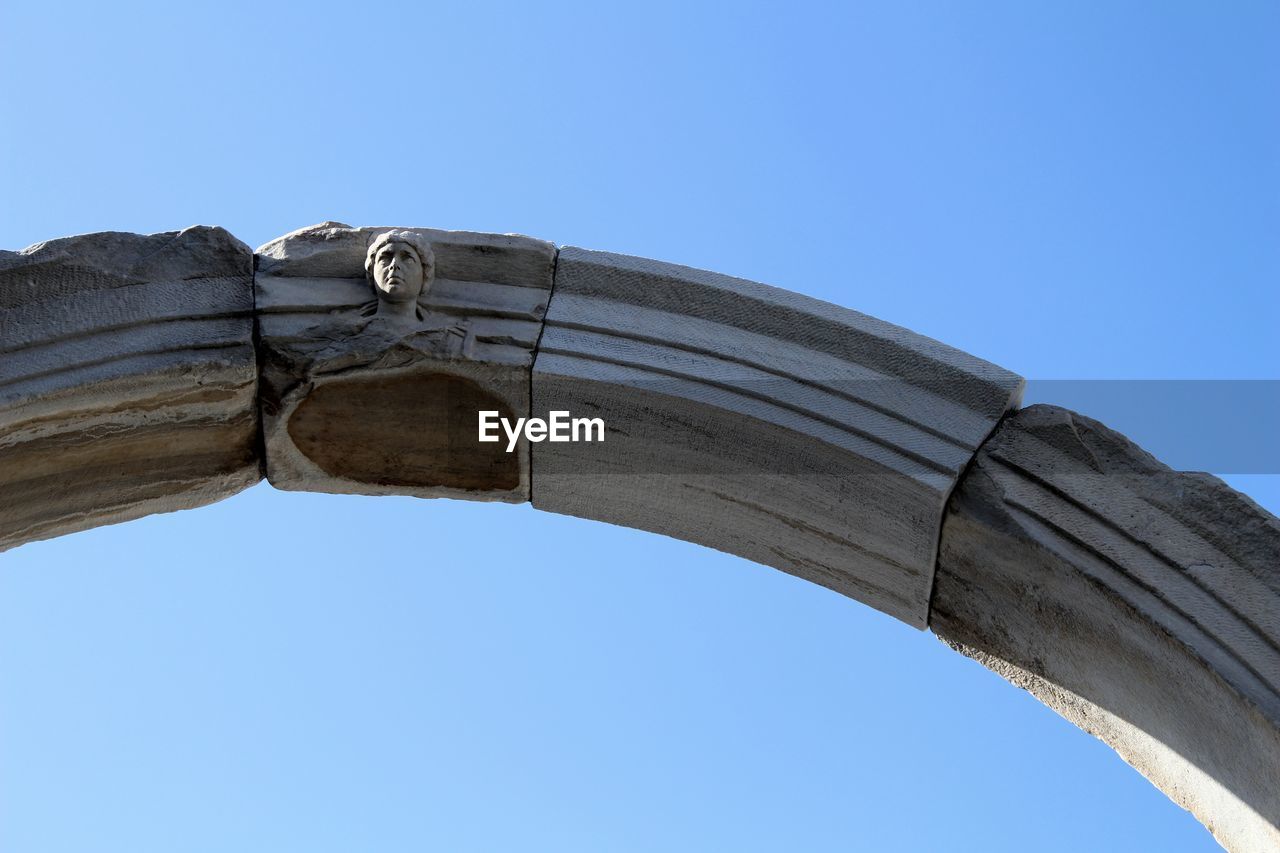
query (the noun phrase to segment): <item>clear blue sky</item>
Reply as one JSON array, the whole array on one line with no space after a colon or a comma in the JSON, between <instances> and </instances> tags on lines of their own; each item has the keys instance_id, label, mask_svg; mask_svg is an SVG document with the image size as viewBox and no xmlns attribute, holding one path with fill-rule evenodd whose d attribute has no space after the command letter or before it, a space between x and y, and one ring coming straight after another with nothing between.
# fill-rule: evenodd
<instances>
[{"instance_id":1,"label":"clear blue sky","mask_svg":"<svg viewBox=\"0 0 1280 853\"><path fill-rule=\"evenodd\" d=\"M1280 318L1280 6L1252 2L724 4L336 4L10 3L0 7L0 247L93 230L163 231L198 223L221 224L252 245L322 219L522 233L729 272L847 305L940 339L1036 379L1277 379ZM656 850L1193 851L1217 849L1208 833L1102 745L928 635L790 576L682 542L509 506L288 494L260 486L218 505L25 546L0 557L0 852ZM1230 481L1280 512L1280 476L1233 476Z\"/></svg>"}]
</instances>

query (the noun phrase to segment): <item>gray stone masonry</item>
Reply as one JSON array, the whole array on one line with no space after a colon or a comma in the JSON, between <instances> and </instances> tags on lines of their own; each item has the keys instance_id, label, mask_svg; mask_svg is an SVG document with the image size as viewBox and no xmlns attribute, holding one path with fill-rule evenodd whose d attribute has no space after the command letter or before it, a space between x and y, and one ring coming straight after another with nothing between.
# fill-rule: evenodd
<instances>
[{"instance_id":1,"label":"gray stone masonry","mask_svg":"<svg viewBox=\"0 0 1280 853\"><path fill-rule=\"evenodd\" d=\"M505 501L660 533L725 551L821 584L939 636L1103 740L1235 851L1280 851L1280 522L1212 476L1172 471L1122 436L1081 415L1044 405L1018 410L1023 380L1006 370L873 317L757 283L655 261L555 245L526 237L414 228L359 228L328 222L275 239L255 254L220 228L199 227L153 235L105 233L59 239L0 255L0 548L221 499L265 477L282 489ZM479 441L480 411L517 421L561 412L604 421L603 441Z\"/></svg>"}]
</instances>

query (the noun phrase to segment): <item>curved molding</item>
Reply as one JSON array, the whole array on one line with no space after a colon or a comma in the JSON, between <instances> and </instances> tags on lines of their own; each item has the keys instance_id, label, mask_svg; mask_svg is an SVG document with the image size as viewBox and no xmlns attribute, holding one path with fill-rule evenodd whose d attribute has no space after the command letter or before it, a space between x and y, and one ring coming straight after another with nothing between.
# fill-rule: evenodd
<instances>
[{"instance_id":1,"label":"curved molding","mask_svg":"<svg viewBox=\"0 0 1280 853\"><path fill-rule=\"evenodd\" d=\"M951 503L944 526L931 626L940 638L1031 693L1073 723L1100 738L1179 804L1193 812L1229 850L1280 850L1280 534L1280 521L1211 475L1174 472L1117 433L1092 420L1062 409L1035 405L1019 412L985 445Z\"/></svg>"},{"instance_id":2,"label":"curved molding","mask_svg":"<svg viewBox=\"0 0 1280 853\"><path fill-rule=\"evenodd\" d=\"M1023 380L1008 371L896 326L841 307L749 281L650 260L566 247L560 253L553 296L532 372L534 413L558 410L604 417L609 435L603 444L539 444L533 449L534 507L652 531L714 547L830 587L922 629L926 625L942 509L963 468L1003 414L1018 404Z\"/></svg>"},{"instance_id":3,"label":"curved molding","mask_svg":"<svg viewBox=\"0 0 1280 853\"><path fill-rule=\"evenodd\" d=\"M0 551L22 543L161 512L198 506L219 500L258 481L255 355L253 345L252 252L221 228L195 227L147 236L110 232L51 240L18 252L0 252L0 517Z\"/></svg>"},{"instance_id":4,"label":"curved molding","mask_svg":"<svg viewBox=\"0 0 1280 853\"><path fill-rule=\"evenodd\" d=\"M201 227L151 236L107 233L50 241L0 259L0 547L224 498L264 476L283 489L507 501L675 536L764 563L839 591L943 638L1106 742L1235 850L1271 850L1280 838L1280 522L1210 476L1173 472L1100 424L1058 408L1018 406L1023 381L1009 371L872 317L761 284L655 261L555 245L525 237L416 229L375 229L326 223L289 234L253 253L221 229ZM481 408L515 419L565 411L607 423L603 443L479 442L477 416Z\"/></svg>"},{"instance_id":5,"label":"curved molding","mask_svg":"<svg viewBox=\"0 0 1280 853\"><path fill-rule=\"evenodd\" d=\"M524 443L511 455L499 445L476 442L476 411L482 408L523 416L529 411L529 370L551 292L556 249L551 243L524 237L426 229L396 229L430 243L435 260L432 280L417 301L421 320L399 325L370 312L378 303L366 277L366 247L388 228L356 228L329 222L288 234L259 248L256 281L262 372L262 415L268 481L280 489L365 494L392 494L522 502L529 496L529 448Z\"/></svg>"}]
</instances>

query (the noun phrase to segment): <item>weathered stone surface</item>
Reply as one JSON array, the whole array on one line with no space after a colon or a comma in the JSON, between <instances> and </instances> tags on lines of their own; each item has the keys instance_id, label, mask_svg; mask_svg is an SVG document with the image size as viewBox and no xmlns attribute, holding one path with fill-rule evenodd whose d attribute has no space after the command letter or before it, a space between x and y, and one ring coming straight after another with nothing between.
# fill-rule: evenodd
<instances>
[{"instance_id":1,"label":"weathered stone surface","mask_svg":"<svg viewBox=\"0 0 1280 853\"><path fill-rule=\"evenodd\" d=\"M222 228L197 227L147 236L110 232L55 239L18 252L0 251L0 521L0 548L157 512L203 505L233 493L260 479L256 451L255 359L252 343L252 254Z\"/></svg>"},{"instance_id":2,"label":"weathered stone surface","mask_svg":"<svg viewBox=\"0 0 1280 853\"><path fill-rule=\"evenodd\" d=\"M829 586L920 627L928 621L946 642L990 667L1107 742L1236 851L1280 850L1280 521L1210 476L1173 472L1100 423L1042 405L1014 413L1022 381L1006 371L871 317L754 283L636 258L555 247L529 238L424 230L355 229L328 223L274 240L255 261L245 246L215 227L147 236L109 233L62 239L0 255L0 548L112 521L211 502L259 479L258 386L270 478L281 488L508 500L671 535L746 557ZM487 407L509 419L561 410L607 422L604 444L481 444L476 412ZM260 340L256 367L252 332L256 293Z\"/></svg>"},{"instance_id":3,"label":"weathered stone surface","mask_svg":"<svg viewBox=\"0 0 1280 853\"><path fill-rule=\"evenodd\" d=\"M995 424L1018 401L1023 381L1012 373L921 336L860 313L748 281L638 258L564 247L559 255L555 289L533 371L533 412L540 417L555 409L604 418L608 430L603 444L538 444L533 447L534 507L662 533L717 548L795 574L854 597L920 628L925 626L943 504L961 471Z\"/></svg>"},{"instance_id":4,"label":"weathered stone surface","mask_svg":"<svg viewBox=\"0 0 1280 853\"><path fill-rule=\"evenodd\" d=\"M529 499L529 450L525 441L510 455L502 443L482 444L477 441L477 410L497 410L507 417L525 417L529 408L529 369L550 294L556 253L553 244L525 237L418 229L357 228L326 222L285 236L259 249L256 281L262 363L262 406L268 478L277 488L364 494L405 494L519 502Z\"/></svg>"},{"instance_id":5,"label":"weathered stone surface","mask_svg":"<svg viewBox=\"0 0 1280 853\"><path fill-rule=\"evenodd\" d=\"M1063 409L1035 405L1008 419L981 452L948 506L930 623L942 639L1033 694L1075 724L1102 739L1178 803L1192 811L1232 851L1280 850L1280 521L1211 475L1174 472L1121 436L1094 421Z\"/></svg>"}]
</instances>

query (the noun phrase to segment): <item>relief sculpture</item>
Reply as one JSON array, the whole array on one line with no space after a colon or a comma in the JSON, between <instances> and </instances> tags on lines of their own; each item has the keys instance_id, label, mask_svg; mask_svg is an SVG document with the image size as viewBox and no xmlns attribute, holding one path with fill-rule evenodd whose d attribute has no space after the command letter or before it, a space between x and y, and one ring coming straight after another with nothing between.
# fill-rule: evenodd
<instances>
[{"instance_id":1,"label":"relief sculpture","mask_svg":"<svg viewBox=\"0 0 1280 853\"><path fill-rule=\"evenodd\" d=\"M410 491L419 495L517 501L528 499L528 447L509 454L488 445L473 447L477 410L494 409L514 415L526 413L532 355L549 299L555 248L530 238L402 228L358 228L326 223L285 236L259 249L256 280L263 361L261 397L269 480L278 487L375 494Z\"/></svg>"},{"instance_id":2,"label":"relief sculpture","mask_svg":"<svg viewBox=\"0 0 1280 853\"><path fill-rule=\"evenodd\" d=\"M402 334L407 344L426 353L448 358L466 358L471 356L469 323L464 319L449 323L449 319L433 313L422 302L429 294L435 271L434 253L429 243L419 235L407 230L390 230L382 232L373 238L366 253L364 267L375 298L360 308L361 318L370 318L371 322L355 324L355 331L374 330L392 338Z\"/></svg>"}]
</instances>

